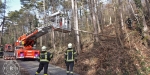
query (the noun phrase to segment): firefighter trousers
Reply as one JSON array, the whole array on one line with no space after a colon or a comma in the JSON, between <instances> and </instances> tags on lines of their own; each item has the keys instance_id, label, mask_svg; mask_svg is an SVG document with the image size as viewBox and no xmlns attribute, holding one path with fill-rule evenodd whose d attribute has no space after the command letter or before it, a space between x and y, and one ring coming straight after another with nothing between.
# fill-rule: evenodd
<instances>
[{"instance_id":1,"label":"firefighter trousers","mask_svg":"<svg viewBox=\"0 0 150 75\"><path fill-rule=\"evenodd\" d=\"M44 75L47 75L48 66L49 62L40 62L38 70L37 69L36 73L40 73L43 68L44 68Z\"/></svg>"},{"instance_id":2,"label":"firefighter trousers","mask_svg":"<svg viewBox=\"0 0 150 75\"><path fill-rule=\"evenodd\" d=\"M66 62L67 72L66 70L67 75L69 75L69 73L72 75L73 75L73 72L74 62Z\"/></svg>"}]
</instances>

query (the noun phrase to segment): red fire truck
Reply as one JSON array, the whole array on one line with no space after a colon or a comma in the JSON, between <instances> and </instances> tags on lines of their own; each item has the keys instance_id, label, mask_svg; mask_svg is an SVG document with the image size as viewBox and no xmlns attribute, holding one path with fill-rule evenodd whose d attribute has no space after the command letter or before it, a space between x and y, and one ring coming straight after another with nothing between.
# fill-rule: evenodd
<instances>
[{"instance_id":1,"label":"red fire truck","mask_svg":"<svg viewBox=\"0 0 150 75\"><path fill-rule=\"evenodd\" d=\"M44 25L40 27L35 28L34 30L24 34L19 37L16 41L14 47L15 45L14 55L16 58L17 59L33 58L34 59L38 58L40 53L40 50L34 48L36 47L34 47L36 44L36 40L43 35L49 32L50 29L54 29L56 31L60 31L64 33L69 32L71 32L67 29L66 31L66 27L67 28L71 26L66 26L70 24L65 24L69 22L65 20L68 20L63 18L65 17L57 18L55 17L57 17L62 13L58 12L56 13L55 13L49 17L54 17L55 21L54 20L51 24L47 25ZM61 18L62 20L58 22L58 20L60 20ZM59 22L61 22L62 21L61 25Z\"/></svg>"}]
</instances>

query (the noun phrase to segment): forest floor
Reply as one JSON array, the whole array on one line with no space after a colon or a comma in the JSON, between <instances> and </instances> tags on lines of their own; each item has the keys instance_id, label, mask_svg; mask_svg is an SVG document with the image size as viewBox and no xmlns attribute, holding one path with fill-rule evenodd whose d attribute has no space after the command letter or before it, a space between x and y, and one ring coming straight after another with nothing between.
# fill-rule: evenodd
<instances>
[{"instance_id":1,"label":"forest floor","mask_svg":"<svg viewBox=\"0 0 150 75\"><path fill-rule=\"evenodd\" d=\"M84 38L84 43L82 43L82 48L81 52L78 56L78 61L79 62L75 63L74 71L79 74L82 75L149 75L150 73L150 52L149 48L144 45L145 41L145 39L140 39L142 38L136 30L130 30L126 28L123 30L123 34L122 35L124 39L125 40L118 41L117 37L116 39L115 26L113 25L108 26L104 27L104 32L102 33L108 36L103 36L99 35L99 42L95 43L93 40L93 39L88 38ZM57 57L54 57L55 62L52 62L52 64L65 68L63 53L60 52L58 57L56 54ZM55 60L56 59L58 60Z\"/></svg>"}]
</instances>

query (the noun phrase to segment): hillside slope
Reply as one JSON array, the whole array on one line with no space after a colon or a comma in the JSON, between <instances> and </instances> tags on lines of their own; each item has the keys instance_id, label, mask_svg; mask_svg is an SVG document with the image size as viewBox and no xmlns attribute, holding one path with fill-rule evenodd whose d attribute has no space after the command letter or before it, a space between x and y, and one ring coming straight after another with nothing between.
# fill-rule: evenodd
<instances>
[{"instance_id":1,"label":"hillside slope","mask_svg":"<svg viewBox=\"0 0 150 75\"><path fill-rule=\"evenodd\" d=\"M75 72L79 73L81 75L146 75L150 74L150 53L149 49L144 46L146 45L143 45L143 40L141 40L141 36L139 34L136 30L128 30L124 31L125 34L123 42L124 43L124 47L121 46L118 42L115 36L115 28L112 24L111 26L105 27L104 30L104 34L108 36L99 36L100 40L99 43L96 43L92 41L94 40L86 39L89 41L84 42L82 50L80 55L78 55L78 61L79 62L75 63ZM64 59L63 61L64 57L62 57L63 53L58 55L57 58L53 58L55 59L59 59L56 61L52 63L61 67L65 68Z\"/></svg>"}]
</instances>

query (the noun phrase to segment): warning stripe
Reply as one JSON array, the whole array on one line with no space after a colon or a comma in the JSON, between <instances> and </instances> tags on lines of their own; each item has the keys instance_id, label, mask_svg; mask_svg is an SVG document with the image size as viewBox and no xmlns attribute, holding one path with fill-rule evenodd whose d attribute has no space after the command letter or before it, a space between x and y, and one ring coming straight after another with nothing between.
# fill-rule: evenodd
<instances>
[{"instance_id":1,"label":"warning stripe","mask_svg":"<svg viewBox=\"0 0 150 75\"><path fill-rule=\"evenodd\" d=\"M3 56L4 60L15 60L16 59L15 56L8 55L10 56Z\"/></svg>"}]
</instances>

